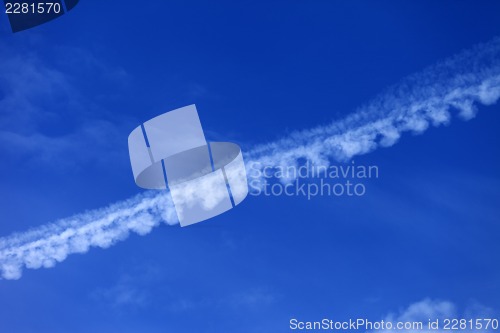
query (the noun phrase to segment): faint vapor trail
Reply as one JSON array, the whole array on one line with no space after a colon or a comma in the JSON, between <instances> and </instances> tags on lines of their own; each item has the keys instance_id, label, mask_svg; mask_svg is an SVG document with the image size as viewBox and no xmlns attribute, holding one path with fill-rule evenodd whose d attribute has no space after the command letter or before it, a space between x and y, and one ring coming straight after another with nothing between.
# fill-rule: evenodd
<instances>
[{"instance_id":1,"label":"faint vapor trail","mask_svg":"<svg viewBox=\"0 0 500 333\"><path fill-rule=\"evenodd\" d=\"M318 165L327 165L333 160L346 160L356 155L367 153L381 146L386 147L395 144L405 130L421 134L431 125L437 126L449 122L453 111L457 111L460 117L466 120L474 117L477 104L489 105L495 103L500 97L500 38L461 53L416 75L411 76L382 94L343 120L308 130L296 132L280 140L255 147L245 154L247 166L256 167L296 165L303 159L307 159ZM127 237L131 231L144 236L163 221L169 224L177 223L175 209L168 192L147 192L127 200L111 205L106 208L91 211L25 232L16 234L0 239L0 276L6 279L17 279L21 277L23 267L32 268L51 267L73 253L84 253L91 247L106 248ZM249 173L250 178L256 175Z\"/></svg>"},{"instance_id":2,"label":"faint vapor trail","mask_svg":"<svg viewBox=\"0 0 500 333\"><path fill-rule=\"evenodd\" d=\"M277 141L257 146L245 154L246 163L257 162L262 166L281 166L296 165L300 159L307 159L319 165L328 165L331 160L344 161L354 156L370 152L379 147L388 147L396 143L403 132L410 131L416 133L422 133L431 125L437 126L448 123L454 110L464 121L474 117L477 110L476 104L490 105L496 103L500 96L500 38L496 38L488 43L476 46L421 72L404 79L344 119L325 126L295 132Z\"/></svg>"}]
</instances>

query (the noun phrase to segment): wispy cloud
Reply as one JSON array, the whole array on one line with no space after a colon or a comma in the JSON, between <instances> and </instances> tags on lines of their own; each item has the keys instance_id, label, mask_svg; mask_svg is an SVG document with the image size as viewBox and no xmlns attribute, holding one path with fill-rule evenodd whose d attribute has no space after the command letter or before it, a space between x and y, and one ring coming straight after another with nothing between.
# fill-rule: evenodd
<instances>
[{"instance_id":1,"label":"wispy cloud","mask_svg":"<svg viewBox=\"0 0 500 333\"><path fill-rule=\"evenodd\" d=\"M92 291L89 296L98 305L121 314L143 309L147 307L158 307L173 313L193 312L210 309L231 310L258 310L271 305L282 298L274 289L267 286L245 286L223 292L219 291L201 295L193 288L192 292L179 291L176 287L164 282L172 275L165 266L151 261L126 268L126 272L119 274L114 282L108 285L99 287Z\"/></svg>"},{"instance_id":2,"label":"wispy cloud","mask_svg":"<svg viewBox=\"0 0 500 333\"><path fill-rule=\"evenodd\" d=\"M74 73L82 77L82 72L97 75L107 82L124 81L126 74L123 69L115 66L109 66L99 61L91 54L80 49L56 48L50 55L50 59L57 59L55 64L47 63L44 57L31 50L20 50L7 44L0 43L2 50L0 57L0 152L8 154L9 159L17 163L35 161L39 164L62 168L104 159L111 159L116 147L120 147L118 139L121 128L128 128L125 117L106 117L107 112L88 99L75 84ZM85 149L91 145L95 149ZM30 45L32 50L37 45ZM57 131L50 131L56 127Z\"/></svg>"},{"instance_id":3,"label":"wispy cloud","mask_svg":"<svg viewBox=\"0 0 500 333\"><path fill-rule=\"evenodd\" d=\"M220 308L241 309L243 308L248 310L253 309L260 309L263 307L268 306L276 302L281 297L269 288L258 287L254 287L220 297L211 297L200 299L192 299L185 297L183 297L173 301L168 308L170 311L175 312L196 311L205 308Z\"/></svg>"},{"instance_id":4,"label":"wispy cloud","mask_svg":"<svg viewBox=\"0 0 500 333\"><path fill-rule=\"evenodd\" d=\"M463 52L441 63L402 81L359 109L346 119L328 125L294 133L280 140L255 147L246 153L247 164L259 162L261 166L295 165L306 159L316 164L327 165L333 160L345 160L357 155L367 153L379 147L387 147L396 143L404 132L422 133L429 127L448 123L454 110L462 118L467 120L475 116L477 104L489 105L495 103L500 97L500 38ZM0 240L0 275L6 279L19 279L23 268L51 267L57 262L63 261L69 254L86 252L92 246L105 248L125 238L131 231L143 235L164 221L170 224L176 223L175 210L168 193L146 193L102 209L88 212L23 233L11 235ZM255 176L250 172L249 177Z\"/></svg>"},{"instance_id":5,"label":"wispy cloud","mask_svg":"<svg viewBox=\"0 0 500 333\"><path fill-rule=\"evenodd\" d=\"M124 309L133 309L142 308L151 304L154 298L151 292L151 285L156 285L162 281L164 277L163 268L156 265L146 264L131 268L132 273L121 274L116 282L110 286L98 288L91 293L90 297L99 303L119 312Z\"/></svg>"}]
</instances>

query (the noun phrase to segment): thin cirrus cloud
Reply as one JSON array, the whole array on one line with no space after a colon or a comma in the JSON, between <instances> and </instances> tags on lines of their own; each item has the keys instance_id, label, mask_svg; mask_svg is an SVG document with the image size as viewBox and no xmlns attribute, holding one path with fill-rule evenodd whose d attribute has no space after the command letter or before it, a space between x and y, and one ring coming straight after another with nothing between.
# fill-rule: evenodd
<instances>
[{"instance_id":1,"label":"thin cirrus cloud","mask_svg":"<svg viewBox=\"0 0 500 333\"><path fill-rule=\"evenodd\" d=\"M9 154L10 160L16 163L25 163L40 162L63 168L79 166L84 162L108 161L111 155L115 155L116 147L120 147L118 140L121 129L129 128L128 119L106 119L107 111L90 100L73 84L75 75L81 75L80 70L95 78L92 80L113 83L127 81L127 75L123 69L101 62L90 53L80 49L59 47L54 50L49 62L44 61L32 50L37 48L36 42L28 44L28 49L23 45L12 45L0 41L1 52L0 57L0 152ZM46 123L59 128L56 133L46 132ZM86 149L89 145L98 148L92 150ZM58 68L49 63L54 61ZM104 150L111 153L102 154Z\"/></svg>"},{"instance_id":2,"label":"thin cirrus cloud","mask_svg":"<svg viewBox=\"0 0 500 333\"><path fill-rule=\"evenodd\" d=\"M327 165L333 160L342 161L357 155L367 153L379 147L387 147L395 144L404 132L422 133L429 127L448 123L453 112L466 121L475 116L477 104L488 105L495 104L500 97L500 37L475 47L405 79L353 113L345 119L311 129L294 133L280 140L257 146L245 153L245 158L248 166L282 166L295 165L305 158L318 165ZM105 248L125 239L131 231L144 236L161 223L176 224L177 220L174 207L168 192L147 192L101 209L91 211L45 225L30 231L14 234L0 239L0 276L5 279L20 279L24 267L29 268L51 267L62 261L70 254L87 252L91 246ZM250 172L247 176L251 178L256 176Z\"/></svg>"}]
</instances>

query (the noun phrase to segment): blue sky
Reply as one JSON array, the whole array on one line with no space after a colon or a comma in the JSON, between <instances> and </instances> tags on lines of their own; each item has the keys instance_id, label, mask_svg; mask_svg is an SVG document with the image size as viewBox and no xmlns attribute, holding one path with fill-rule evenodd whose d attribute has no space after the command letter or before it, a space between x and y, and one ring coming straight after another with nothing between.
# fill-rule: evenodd
<instances>
[{"instance_id":1,"label":"blue sky","mask_svg":"<svg viewBox=\"0 0 500 333\"><path fill-rule=\"evenodd\" d=\"M122 2L115 4L84 0L68 14L32 30L11 34L5 14L0 22L0 237L123 200L142 192L133 181L127 149L127 135L139 124L163 112L196 103L208 140L238 142L245 153L256 145L277 140L294 131L324 125L347 116L405 78L473 46L500 35L499 4L492 1L431 2L305 1L242 2ZM186 228L162 225L143 237L134 234L106 250L93 248L85 255L73 255L51 269L25 270L20 280L0 280L0 332L288 332L289 319L319 320L324 317L381 319L391 313L404 315L414 303L430 307L450 301L459 315L474 313L498 315L500 307L499 231L499 105L479 106L477 116L467 122L454 115L449 124L431 128L421 135L405 133L396 145L353 157L357 164L378 165L381 177L369 181L364 197L248 197L240 206L214 219Z\"/></svg>"}]
</instances>

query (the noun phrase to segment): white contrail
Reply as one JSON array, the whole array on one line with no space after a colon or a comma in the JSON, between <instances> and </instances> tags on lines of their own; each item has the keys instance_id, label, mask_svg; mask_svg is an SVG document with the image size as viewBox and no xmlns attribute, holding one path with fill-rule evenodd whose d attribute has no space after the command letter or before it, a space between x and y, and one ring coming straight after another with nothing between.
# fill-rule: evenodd
<instances>
[{"instance_id":1,"label":"white contrail","mask_svg":"<svg viewBox=\"0 0 500 333\"><path fill-rule=\"evenodd\" d=\"M466 120L474 117L477 103L488 105L494 104L500 97L500 38L496 38L488 43L476 46L424 71L406 78L351 114L346 118L328 125L294 133L280 140L255 147L244 155L247 163L256 162L262 166L284 166L295 165L302 159L309 160L315 164L326 165L332 160L345 161L356 155L367 153L380 146L387 147L396 143L404 131L423 133L431 124L435 126L448 123L451 116L450 112L457 111L460 117Z\"/></svg>"},{"instance_id":2,"label":"white contrail","mask_svg":"<svg viewBox=\"0 0 500 333\"><path fill-rule=\"evenodd\" d=\"M356 155L367 153L381 146L391 146L398 140L402 132L409 131L420 133L426 130L430 124L437 126L449 122L452 110L456 110L463 119L471 119L475 114L476 104L491 105L500 98L500 38L476 47L404 80L356 111L346 119L305 131L293 133L283 139L256 147L244 154L248 164L254 167L297 165L304 158L318 165L327 165L333 160L346 160ZM0 277L7 279L17 279L21 277L23 267L31 268L50 267L63 260L70 254L87 252L91 246L106 248L123 239L132 231L144 236L163 221L169 224L177 223L176 212L168 192L146 192L131 199L114 204L106 208L87 212L22 233L16 234L0 239Z\"/></svg>"},{"instance_id":3,"label":"white contrail","mask_svg":"<svg viewBox=\"0 0 500 333\"><path fill-rule=\"evenodd\" d=\"M34 269L54 266L56 262L62 262L69 254L87 252L90 247L97 247L106 248L127 237L131 231L142 235L149 233L153 227L158 226L161 220L169 224L176 224L177 220L174 206L167 192L154 192L150 191L101 209L94 210L80 214L22 233L14 234L8 237L0 239L0 276L6 279L17 279L21 277L23 266Z\"/></svg>"}]
</instances>

